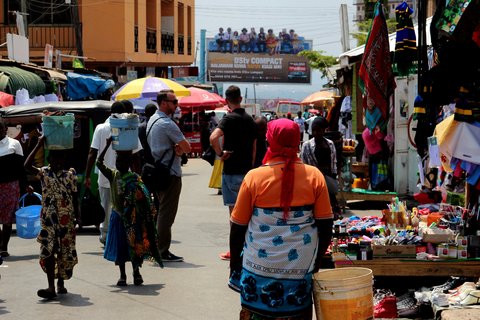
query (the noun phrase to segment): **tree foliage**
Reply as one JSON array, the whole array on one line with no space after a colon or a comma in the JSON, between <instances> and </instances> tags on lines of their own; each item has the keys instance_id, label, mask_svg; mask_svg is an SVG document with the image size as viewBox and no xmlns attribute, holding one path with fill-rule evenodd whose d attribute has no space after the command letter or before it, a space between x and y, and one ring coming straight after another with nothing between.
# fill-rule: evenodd
<instances>
[{"instance_id":1,"label":"tree foliage","mask_svg":"<svg viewBox=\"0 0 480 320\"><path fill-rule=\"evenodd\" d=\"M324 51L303 50L297 55L305 57L308 61L311 68L319 70L322 74L322 78L328 77L328 68L329 68L337 63L337 57L324 55Z\"/></svg>"},{"instance_id":2,"label":"tree foliage","mask_svg":"<svg viewBox=\"0 0 480 320\"><path fill-rule=\"evenodd\" d=\"M352 35L357 41L357 46L364 45L366 42L367 37L370 30L373 19L367 19L369 20L359 21L357 22L357 26L358 32L356 32L352 33ZM396 20L394 19L388 19L386 20L387 24L388 34L392 33L396 31Z\"/></svg>"}]
</instances>

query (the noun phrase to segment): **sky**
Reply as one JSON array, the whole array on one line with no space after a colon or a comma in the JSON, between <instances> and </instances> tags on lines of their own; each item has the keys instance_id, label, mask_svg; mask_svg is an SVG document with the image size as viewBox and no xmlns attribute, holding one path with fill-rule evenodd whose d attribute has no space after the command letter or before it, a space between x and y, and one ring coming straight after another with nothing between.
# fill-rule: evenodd
<instances>
[{"instance_id":1,"label":"sky","mask_svg":"<svg viewBox=\"0 0 480 320\"><path fill-rule=\"evenodd\" d=\"M207 29L207 37L213 37L218 31L218 27L230 27L234 30L253 27L257 30L262 26L266 29L272 28L276 34L284 28L294 29L297 34L313 41L313 49L323 51L325 55L338 56L342 50L340 38L340 20L339 10L341 4L347 4L350 29L350 33L355 28L352 21L355 7L352 0L244 0L236 2L230 1L206 0L195 0L195 36L198 42L200 38L200 29ZM326 82L317 71L312 71L312 85L300 84L255 84L256 99L290 98L296 100L301 100L310 94L321 89ZM241 88L244 98L247 87L248 100L253 99L254 84L234 83ZM351 49L356 46L356 42L351 37L350 42ZM232 83L224 83L225 88Z\"/></svg>"}]
</instances>

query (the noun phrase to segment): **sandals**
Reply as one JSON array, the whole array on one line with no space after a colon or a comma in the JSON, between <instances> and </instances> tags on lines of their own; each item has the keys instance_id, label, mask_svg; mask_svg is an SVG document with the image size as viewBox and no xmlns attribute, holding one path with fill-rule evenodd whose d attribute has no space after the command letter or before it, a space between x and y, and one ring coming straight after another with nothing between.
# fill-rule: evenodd
<instances>
[{"instance_id":1,"label":"sandals","mask_svg":"<svg viewBox=\"0 0 480 320\"><path fill-rule=\"evenodd\" d=\"M480 302L480 291L478 290L472 290L472 291L468 293L466 297L460 301L460 305L465 306L479 304Z\"/></svg>"},{"instance_id":2,"label":"sandals","mask_svg":"<svg viewBox=\"0 0 480 320\"><path fill-rule=\"evenodd\" d=\"M117 282L117 284L116 285L121 287L126 286L127 286L127 284L126 279L122 278L120 278Z\"/></svg>"},{"instance_id":3,"label":"sandals","mask_svg":"<svg viewBox=\"0 0 480 320\"><path fill-rule=\"evenodd\" d=\"M51 300L56 298L57 297L56 293L47 289L41 289L37 291L37 295L42 298L47 300Z\"/></svg>"}]
</instances>

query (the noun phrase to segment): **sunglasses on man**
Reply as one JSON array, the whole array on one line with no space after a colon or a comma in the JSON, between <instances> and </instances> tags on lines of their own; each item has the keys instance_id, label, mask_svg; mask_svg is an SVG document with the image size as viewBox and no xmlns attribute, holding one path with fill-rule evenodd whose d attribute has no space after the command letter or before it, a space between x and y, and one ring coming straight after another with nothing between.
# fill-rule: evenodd
<instances>
[{"instance_id":1,"label":"sunglasses on man","mask_svg":"<svg viewBox=\"0 0 480 320\"><path fill-rule=\"evenodd\" d=\"M175 105L178 104L178 99L173 99L175 100L163 100L167 102L171 102Z\"/></svg>"}]
</instances>

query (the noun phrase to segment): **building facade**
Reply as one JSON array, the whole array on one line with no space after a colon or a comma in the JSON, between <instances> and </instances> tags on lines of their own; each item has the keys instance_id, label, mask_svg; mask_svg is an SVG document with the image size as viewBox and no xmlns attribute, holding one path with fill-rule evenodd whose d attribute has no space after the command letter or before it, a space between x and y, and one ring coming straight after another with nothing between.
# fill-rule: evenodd
<instances>
[{"instance_id":1,"label":"building facade","mask_svg":"<svg viewBox=\"0 0 480 320\"><path fill-rule=\"evenodd\" d=\"M190 65L194 59L194 28L195 0L109 0L105 1L91 0L72 0L59 4L59 1L49 0L26 1L16 0L0 0L0 43L6 43L6 33L18 33L16 11L27 13L27 33L30 49L30 60L43 65L46 44L52 45L55 53L53 58L54 66L61 61L62 67L67 68L71 66L72 56L83 56L85 67L113 74L121 82L126 82L128 77L141 77L149 75L167 77L167 67ZM7 48L4 46L0 48L0 55L7 57Z\"/></svg>"}]
</instances>

